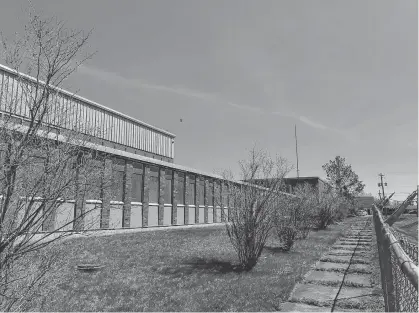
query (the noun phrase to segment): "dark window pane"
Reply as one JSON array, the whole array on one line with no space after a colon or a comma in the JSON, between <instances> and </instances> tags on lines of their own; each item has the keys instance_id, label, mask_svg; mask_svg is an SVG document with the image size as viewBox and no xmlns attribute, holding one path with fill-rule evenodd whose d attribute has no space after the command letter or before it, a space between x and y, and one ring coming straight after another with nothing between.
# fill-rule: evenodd
<instances>
[{"instance_id":1,"label":"dark window pane","mask_svg":"<svg viewBox=\"0 0 419 313\"><path fill-rule=\"evenodd\" d=\"M176 197L178 205L179 204L184 204L185 202L185 174L183 173L178 173L177 188L177 193Z\"/></svg>"},{"instance_id":2,"label":"dark window pane","mask_svg":"<svg viewBox=\"0 0 419 313\"><path fill-rule=\"evenodd\" d=\"M228 185L224 184L222 186L222 203L223 207L227 206L228 204L228 193L227 186Z\"/></svg>"},{"instance_id":3,"label":"dark window pane","mask_svg":"<svg viewBox=\"0 0 419 313\"><path fill-rule=\"evenodd\" d=\"M117 201L123 201L124 173L123 171L114 171L113 173L113 177L114 181L113 188L114 192L112 193L113 195L112 200Z\"/></svg>"},{"instance_id":4,"label":"dark window pane","mask_svg":"<svg viewBox=\"0 0 419 313\"><path fill-rule=\"evenodd\" d=\"M132 176L132 186L131 201L134 202L142 202L143 188L143 175L138 173L133 173Z\"/></svg>"},{"instance_id":5,"label":"dark window pane","mask_svg":"<svg viewBox=\"0 0 419 313\"><path fill-rule=\"evenodd\" d=\"M164 199L164 203L167 204L172 204L172 196L173 174L172 170L165 170L165 184Z\"/></svg>"},{"instance_id":6,"label":"dark window pane","mask_svg":"<svg viewBox=\"0 0 419 313\"><path fill-rule=\"evenodd\" d=\"M149 203L158 203L159 191L159 172L157 167L151 167L150 170L150 176L149 195Z\"/></svg>"},{"instance_id":7,"label":"dark window pane","mask_svg":"<svg viewBox=\"0 0 419 313\"><path fill-rule=\"evenodd\" d=\"M208 198L208 204L205 205L212 206L214 205L214 192L213 194L214 188L214 184L211 180L209 183Z\"/></svg>"},{"instance_id":8,"label":"dark window pane","mask_svg":"<svg viewBox=\"0 0 419 313\"><path fill-rule=\"evenodd\" d=\"M188 202L190 205L194 205L196 204L195 191L195 176L190 175L189 177L188 194Z\"/></svg>"},{"instance_id":9,"label":"dark window pane","mask_svg":"<svg viewBox=\"0 0 419 313\"><path fill-rule=\"evenodd\" d=\"M198 193L199 205L204 205L204 182L203 180L199 180L198 183L197 187L198 189Z\"/></svg>"}]
</instances>

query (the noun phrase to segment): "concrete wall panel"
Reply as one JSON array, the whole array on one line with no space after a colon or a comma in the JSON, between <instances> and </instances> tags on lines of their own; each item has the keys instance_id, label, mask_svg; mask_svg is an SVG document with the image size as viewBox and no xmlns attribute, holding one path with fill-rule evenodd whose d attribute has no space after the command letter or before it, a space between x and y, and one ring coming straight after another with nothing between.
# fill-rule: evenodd
<instances>
[{"instance_id":1,"label":"concrete wall panel","mask_svg":"<svg viewBox=\"0 0 419 313\"><path fill-rule=\"evenodd\" d=\"M131 210L131 215L130 228L138 228L142 227L142 205L133 205L132 203Z\"/></svg>"},{"instance_id":2,"label":"concrete wall panel","mask_svg":"<svg viewBox=\"0 0 419 313\"><path fill-rule=\"evenodd\" d=\"M158 205L149 205L148 220L148 226L150 227L154 226L158 226Z\"/></svg>"},{"instance_id":3,"label":"concrete wall panel","mask_svg":"<svg viewBox=\"0 0 419 313\"><path fill-rule=\"evenodd\" d=\"M189 217L188 224L195 224L195 207L193 206L189 206Z\"/></svg>"},{"instance_id":4,"label":"concrete wall panel","mask_svg":"<svg viewBox=\"0 0 419 313\"><path fill-rule=\"evenodd\" d=\"M208 223L214 223L214 216L213 212L214 212L212 207L208 207Z\"/></svg>"},{"instance_id":5,"label":"concrete wall panel","mask_svg":"<svg viewBox=\"0 0 419 313\"><path fill-rule=\"evenodd\" d=\"M204 223L204 207L199 207L199 223L202 224Z\"/></svg>"},{"instance_id":6,"label":"concrete wall panel","mask_svg":"<svg viewBox=\"0 0 419 313\"><path fill-rule=\"evenodd\" d=\"M55 229L57 229L72 221L74 218L74 203L63 203L57 208L57 212L55 222ZM60 230L65 231L72 230L73 226L73 223L71 223Z\"/></svg>"},{"instance_id":7,"label":"concrete wall panel","mask_svg":"<svg viewBox=\"0 0 419 313\"><path fill-rule=\"evenodd\" d=\"M122 209L123 209L122 205L111 205L110 209L109 224L109 228L111 229L115 229L122 228Z\"/></svg>"},{"instance_id":8,"label":"concrete wall panel","mask_svg":"<svg viewBox=\"0 0 419 313\"><path fill-rule=\"evenodd\" d=\"M172 210L172 206L164 206L163 224L164 225L171 225L171 218Z\"/></svg>"},{"instance_id":9,"label":"concrete wall panel","mask_svg":"<svg viewBox=\"0 0 419 313\"><path fill-rule=\"evenodd\" d=\"M85 230L98 229L100 228L100 205L90 204L86 204L85 210L86 213L84 221L84 228Z\"/></svg>"},{"instance_id":10,"label":"concrete wall panel","mask_svg":"<svg viewBox=\"0 0 419 313\"><path fill-rule=\"evenodd\" d=\"M184 207L177 207L177 225L184 225Z\"/></svg>"}]
</instances>

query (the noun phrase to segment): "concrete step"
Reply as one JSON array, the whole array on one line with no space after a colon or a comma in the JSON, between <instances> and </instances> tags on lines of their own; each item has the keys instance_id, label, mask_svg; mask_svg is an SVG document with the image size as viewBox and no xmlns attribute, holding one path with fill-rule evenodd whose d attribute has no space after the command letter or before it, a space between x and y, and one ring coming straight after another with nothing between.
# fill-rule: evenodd
<instances>
[{"instance_id":1,"label":"concrete step","mask_svg":"<svg viewBox=\"0 0 419 313\"><path fill-rule=\"evenodd\" d=\"M332 250L327 254L330 255L352 255L354 252L354 250L350 250L336 249L337 250ZM360 251L356 250L354 255L357 256L365 256L367 253L367 251Z\"/></svg>"},{"instance_id":2,"label":"concrete step","mask_svg":"<svg viewBox=\"0 0 419 313\"><path fill-rule=\"evenodd\" d=\"M326 286L313 284L302 284L297 284L293 294L290 299L291 302L296 302L303 303L311 305L320 306L328 306L330 307L339 289L339 287Z\"/></svg>"},{"instance_id":3,"label":"concrete step","mask_svg":"<svg viewBox=\"0 0 419 313\"><path fill-rule=\"evenodd\" d=\"M369 274L372 272L370 267L369 264L351 264L349 268L349 270L348 267L348 263L323 262L319 261L321 262L316 263L315 270L320 271L328 271L345 272L348 269L348 274L349 273L354 273Z\"/></svg>"},{"instance_id":4,"label":"concrete step","mask_svg":"<svg viewBox=\"0 0 419 313\"><path fill-rule=\"evenodd\" d=\"M334 249L350 250L354 250L355 248L359 251L369 251L372 247L371 245L367 246L357 246L356 244L352 245L341 245L337 244L332 247Z\"/></svg>"},{"instance_id":5,"label":"concrete step","mask_svg":"<svg viewBox=\"0 0 419 313\"><path fill-rule=\"evenodd\" d=\"M373 290L373 288L365 287L350 287L344 286L341 290L338 297L337 303L336 303L339 308L348 308L361 310L365 307L367 303L371 301ZM335 310L339 312L339 309Z\"/></svg>"},{"instance_id":6,"label":"concrete step","mask_svg":"<svg viewBox=\"0 0 419 313\"><path fill-rule=\"evenodd\" d=\"M340 286L344 277L344 273L340 272L322 271L313 271L306 277L305 282L306 282L324 285L335 286ZM347 274L344 281L344 286L359 287L371 287L370 274Z\"/></svg>"},{"instance_id":7,"label":"concrete step","mask_svg":"<svg viewBox=\"0 0 419 313\"><path fill-rule=\"evenodd\" d=\"M370 246L371 244L371 242L363 242L342 240L339 240L334 243L337 245L351 245L366 246Z\"/></svg>"},{"instance_id":8,"label":"concrete step","mask_svg":"<svg viewBox=\"0 0 419 313\"><path fill-rule=\"evenodd\" d=\"M286 312L329 312L331 311L331 307L321 307L302 303L292 302L286 302L282 304L281 305L281 311Z\"/></svg>"},{"instance_id":9,"label":"concrete step","mask_svg":"<svg viewBox=\"0 0 419 313\"><path fill-rule=\"evenodd\" d=\"M319 260L322 262L344 263L348 263L351 262L351 264L368 264L370 263L370 259L368 257L368 259L360 257L353 257L353 259L351 255L335 256L337 255L325 255Z\"/></svg>"},{"instance_id":10,"label":"concrete step","mask_svg":"<svg viewBox=\"0 0 419 313\"><path fill-rule=\"evenodd\" d=\"M295 302L307 304L312 306L325 307L331 307L336 296L339 291L339 287L327 286L307 283L309 284L297 284L293 294L290 299L290 302ZM373 293L373 288L363 287L352 287L344 286L339 293L337 304L339 308L352 309L361 309L365 306L364 302L370 300L369 295Z\"/></svg>"}]
</instances>

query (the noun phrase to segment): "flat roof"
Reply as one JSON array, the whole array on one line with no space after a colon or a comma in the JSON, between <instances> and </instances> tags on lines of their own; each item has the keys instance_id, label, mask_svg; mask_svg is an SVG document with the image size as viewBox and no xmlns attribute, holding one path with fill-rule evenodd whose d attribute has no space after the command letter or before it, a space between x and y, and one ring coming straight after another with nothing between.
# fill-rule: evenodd
<instances>
[{"instance_id":1,"label":"flat roof","mask_svg":"<svg viewBox=\"0 0 419 313\"><path fill-rule=\"evenodd\" d=\"M283 179L290 179L294 180L295 178L295 180L302 179L300 180L309 179L317 179L328 185L330 185L327 181L319 177L315 176L309 176L305 177L287 177Z\"/></svg>"},{"instance_id":2,"label":"flat roof","mask_svg":"<svg viewBox=\"0 0 419 313\"><path fill-rule=\"evenodd\" d=\"M54 89L61 93L70 97L76 99L89 105L122 117L131 121L162 133L174 138L176 137L176 135L160 128L151 125L112 109L93 101L88 99L72 93L56 86L49 85ZM17 71L1 64L0 65L0 69L14 75L23 77L26 79L35 83L39 83L45 86L45 82L37 79L26 74Z\"/></svg>"}]
</instances>

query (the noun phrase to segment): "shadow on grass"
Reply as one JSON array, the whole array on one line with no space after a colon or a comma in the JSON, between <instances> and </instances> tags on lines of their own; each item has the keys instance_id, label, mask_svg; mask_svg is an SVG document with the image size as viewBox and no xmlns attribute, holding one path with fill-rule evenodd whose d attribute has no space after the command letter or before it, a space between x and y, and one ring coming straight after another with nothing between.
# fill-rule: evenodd
<instances>
[{"instance_id":1,"label":"shadow on grass","mask_svg":"<svg viewBox=\"0 0 419 313\"><path fill-rule=\"evenodd\" d=\"M288 253L292 252L292 247L291 250L287 250L285 249L281 246L265 246L264 249L266 251L273 254L280 253Z\"/></svg>"},{"instance_id":2,"label":"shadow on grass","mask_svg":"<svg viewBox=\"0 0 419 313\"><path fill-rule=\"evenodd\" d=\"M160 274L167 275L172 275L176 277L197 273L210 274L216 274L239 273L246 271L238 265L230 262L221 260L214 258L209 259L201 258L196 258L178 265L166 266L153 269Z\"/></svg>"},{"instance_id":3,"label":"shadow on grass","mask_svg":"<svg viewBox=\"0 0 419 313\"><path fill-rule=\"evenodd\" d=\"M185 263L192 268L196 269L197 270L206 270L214 272L225 273L235 272L238 273L246 271L243 268L236 264L234 264L228 261L224 261L213 258L210 259L198 258L190 262Z\"/></svg>"}]
</instances>

